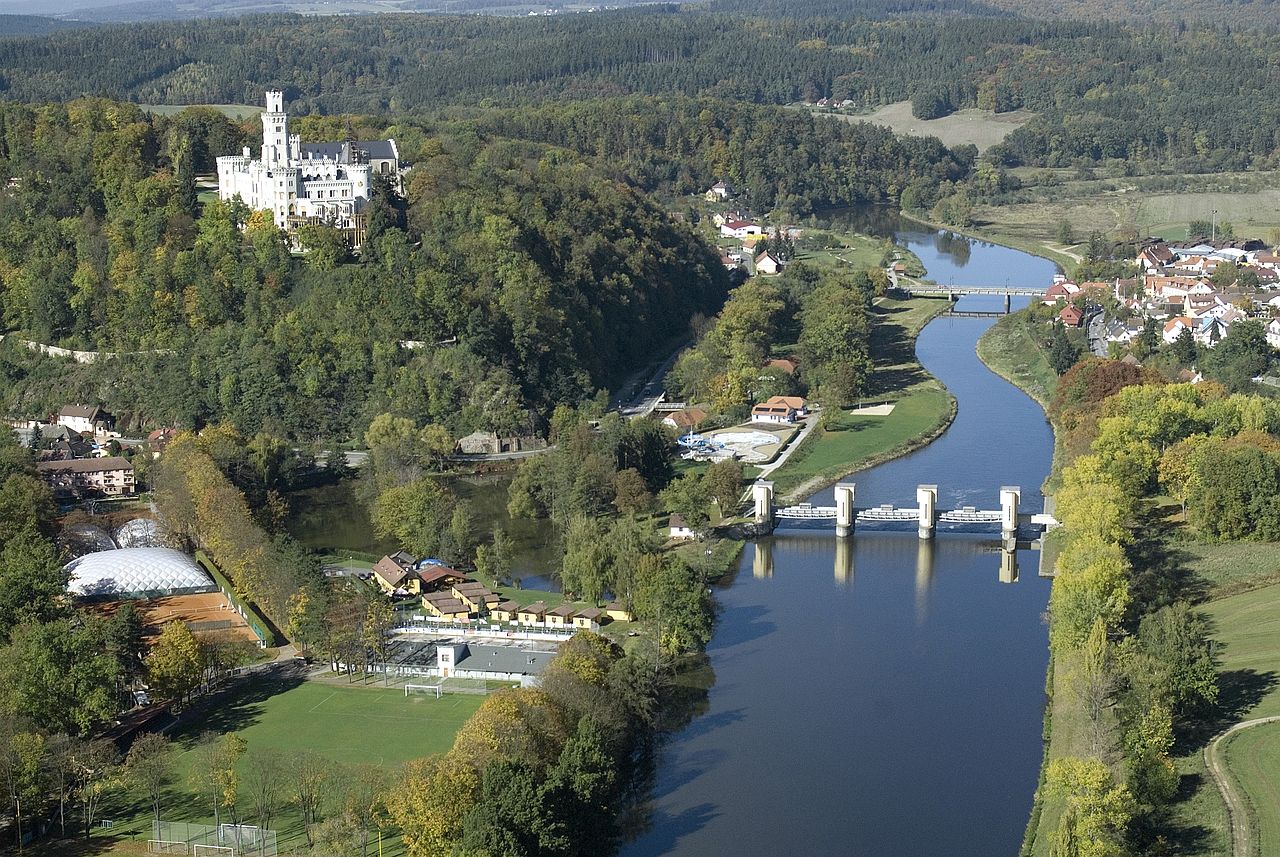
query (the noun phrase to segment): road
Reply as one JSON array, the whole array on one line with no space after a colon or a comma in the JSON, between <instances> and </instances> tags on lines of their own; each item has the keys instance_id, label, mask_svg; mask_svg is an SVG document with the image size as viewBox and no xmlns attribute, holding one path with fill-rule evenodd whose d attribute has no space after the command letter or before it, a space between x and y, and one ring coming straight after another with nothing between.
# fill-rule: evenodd
<instances>
[{"instance_id":1,"label":"road","mask_svg":"<svg viewBox=\"0 0 1280 857\"><path fill-rule=\"evenodd\" d=\"M650 415L665 396L665 378L687 344L683 342L662 361L654 372L645 381L643 369L631 375L610 403L610 410L616 410L623 416L629 418L637 418Z\"/></svg>"},{"instance_id":2,"label":"road","mask_svg":"<svg viewBox=\"0 0 1280 857\"><path fill-rule=\"evenodd\" d=\"M1280 722L1280 716L1271 716L1242 722L1234 725L1213 739L1206 747L1204 753L1208 770L1215 781L1227 806L1232 844L1232 857L1252 857L1253 852L1250 840L1252 829L1247 803L1240 793L1239 787L1230 779L1223 751L1223 746L1227 738L1244 729L1270 723Z\"/></svg>"}]
</instances>

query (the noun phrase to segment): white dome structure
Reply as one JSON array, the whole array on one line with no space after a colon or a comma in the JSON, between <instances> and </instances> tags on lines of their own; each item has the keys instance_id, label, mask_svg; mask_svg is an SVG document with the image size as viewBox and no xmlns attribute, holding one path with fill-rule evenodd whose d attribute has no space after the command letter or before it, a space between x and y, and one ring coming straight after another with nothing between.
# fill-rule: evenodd
<instances>
[{"instance_id":1,"label":"white dome structure","mask_svg":"<svg viewBox=\"0 0 1280 857\"><path fill-rule=\"evenodd\" d=\"M190 557L174 549L159 547L143 547L94 552L74 560L65 567L69 574L68 592L75 597L112 600L134 598L149 598L214 591L218 588L210 576Z\"/></svg>"},{"instance_id":2,"label":"white dome structure","mask_svg":"<svg viewBox=\"0 0 1280 857\"><path fill-rule=\"evenodd\" d=\"M158 524L155 520L144 518L137 518L124 523L115 531L114 536L117 545L121 548L159 547L163 545Z\"/></svg>"}]
</instances>

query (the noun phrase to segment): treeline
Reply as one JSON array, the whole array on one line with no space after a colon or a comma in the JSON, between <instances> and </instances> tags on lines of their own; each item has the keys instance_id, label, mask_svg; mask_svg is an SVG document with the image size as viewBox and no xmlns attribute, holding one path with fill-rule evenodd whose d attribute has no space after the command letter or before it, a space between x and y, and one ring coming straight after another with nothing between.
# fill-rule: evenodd
<instances>
[{"instance_id":1,"label":"treeline","mask_svg":"<svg viewBox=\"0 0 1280 857\"><path fill-rule=\"evenodd\" d=\"M303 262L289 254L283 235L260 216L216 201L197 206L193 175L218 154L239 149L244 131L216 114L198 110L168 120L108 101L84 100L40 109L9 105L0 109L0 169L17 180L0 195L0 304L6 326L36 341L126 353L121 358L79 367L35 356L10 343L0 347L5 409L16 414L47 414L66 401L100 402L122 415L125 428L231 422L248 435L351 439L381 411L444 426L456 437L477 429L519 434L540 430L557 402L584 400L649 358L656 345L682 334L693 315L717 311L728 289L727 274L709 248L645 197L559 149L467 134L435 136L407 127L402 141L417 164L404 202L383 188L370 214L368 247L356 263L326 234L303 236L314 251Z\"/></svg>"},{"instance_id":2,"label":"treeline","mask_svg":"<svg viewBox=\"0 0 1280 857\"><path fill-rule=\"evenodd\" d=\"M398 112L495 102L511 105L550 100L590 100L626 94L710 96L727 100L777 104L828 97L868 108L909 99L921 115L941 115L967 106L1006 111L1022 108L1041 114L994 151L1002 162L1053 166L1106 159L1125 159L1134 169L1200 171L1272 165L1276 156L1280 106L1272 96L1278 72L1268 60L1267 42L1251 30L1143 23L1049 22L977 14L895 15L878 6L852 19L822 3L765 14L752 10L662 6L587 15L516 18L389 16L342 18L263 17L107 27L0 42L0 92L10 99L33 102L99 94L145 103L259 102L265 84L283 85L300 112ZM103 63L80 63L85 55L103 55Z\"/></svg>"},{"instance_id":3,"label":"treeline","mask_svg":"<svg viewBox=\"0 0 1280 857\"><path fill-rule=\"evenodd\" d=\"M1272 509L1280 498L1276 451L1280 446L1280 405L1256 396L1231 395L1218 384L1170 385L1148 370L1121 362L1090 359L1076 365L1060 379L1050 412L1061 432L1068 461L1055 494L1059 550L1050 605L1050 631L1055 693L1070 693L1078 704L1087 739L1082 753L1050 761L1046 795L1063 807L1052 848L1061 857L1100 853L1119 855L1150 853L1161 840L1168 805L1178 796L1180 778L1170 755L1176 742L1210 717L1219 690L1209 625L1190 605L1186 582L1166 564L1143 501L1161 491L1183 500L1192 527L1205 537L1273 539L1280 533Z\"/></svg>"},{"instance_id":4,"label":"treeline","mask_svg":"<svg viewBox=\"0 0 1280 857\"><path fill-rule=\"evenodd\" d=\"M776 278L754 278L735 290L718 317L711 322L694 347L683 352L669 374L667 384L672 393L692 402L709 402L717 412L744 419L752 405L771 396L804 393L836 408L853 400L865 389L871 368L869 307L872 299L889 285L881 269L850 274L820 271L795 262ZM765 364L772 357L789 357L798 364L798 372Z\"/></svg>"},{"instance_id":5,"label":"treeline","mask_svg":"<svg viewBox=\"0 0 1280 857\"><path fill-rule=\"evenodd\" d=\"M973 166L973 150L950 151L934 138L897 137L877 125L836 123L802 112L713 99L668 99L632 97L595 102L552 103L489 110L474 124L484 132L562 146L595 158L619 176L644 188L678 196L703 191L718 180L727 181L751 210L761 212L778 209L798 216L825 207L897 201L907 185L914 185L920 193L935 193L940 184L965 179Z\"/></svg>"},{"instance_id":6,"label":"treeline","mask_svg":"<svg viewBox=\"0 0 1280 857\"><path fill-rule=\"evenodd\" d=\"M386 806L411 857L432 857L460 853L488 857L569 857L613 853L621 840L620 823L625 807L639 795L637 774L644 770L652 735L661 673L639 656L596 634L581 632L562 645L544 673L539 687L502 691L490 696L462 728L448 754L408 763Z\"/></svg>"}]
</instances>

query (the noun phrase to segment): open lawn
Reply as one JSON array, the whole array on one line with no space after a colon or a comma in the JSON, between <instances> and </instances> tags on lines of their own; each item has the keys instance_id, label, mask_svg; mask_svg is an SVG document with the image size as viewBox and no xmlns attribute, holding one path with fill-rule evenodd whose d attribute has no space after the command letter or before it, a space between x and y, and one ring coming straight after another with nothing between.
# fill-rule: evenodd
<instances>
[{"instance_id":1,"label":"open lawn","mask_svg":"<svg viewBox=\"0 0 1280 857\"><path fill-rule=\"evenodd\" d=\"M1256 853L1263 855L1280 854L1280 722L1248 728L1231 737L1227 745L1226 757L1230 770L1247 796L1254 825L1253 840L1258 849Z\"/></svg>"},{"instance_id":2,"label":"open lawn","mask_svg":"<svg viewBox=\"0 0 1280 857\"><path fill-rule=\"evenodd\" d=\"M976 109L964 109L938 119L924 120L913 117L909 100L883 106L873 113L856 115L827 113L819 110L816 115L828 115L840 121L851 122L867 122L890 128L896 133L918 136L935 136L948 146L974 144L981 152L1000 142L1010 133L1026 124L1036 114L1021 110L1002 113Z\"/></svg>"},{"instance_id":3,"label":"open lawn","mask_svg":"<svg viewBox=\"0 0 1280 857\"><path fill-rule=\"evenodd\" d=\"M161 803L165 820L212 824L211 807L194 795L188 777L197 763L196 747L201 734L235 732L247 741L247 752L237 767L245 795L250 758L257 749L269 748L284 754L299 750L311 750L342 766L371 764L391 771L407 760L448 751L458 730L484 700L483 694L447 694L440 700L424 695L405 697L402 682L385 689L379 684L345 686L337 682L256 678L212 701L209 713L170 732L178 748L177 775ZM111 829L96 831L88 846L52 843L31 850L32 854L51 855L103 853L134 854L151 833L151 808L141 795L116 791L105 801L102 817L113 821ZM279 853L306 846L299 814L288 806L270 826L277 831ZM397 837L389 830L382 857L396 857L404 852ZM337 801L336 784L330 791Z\"/></svg>"}]
</instances>

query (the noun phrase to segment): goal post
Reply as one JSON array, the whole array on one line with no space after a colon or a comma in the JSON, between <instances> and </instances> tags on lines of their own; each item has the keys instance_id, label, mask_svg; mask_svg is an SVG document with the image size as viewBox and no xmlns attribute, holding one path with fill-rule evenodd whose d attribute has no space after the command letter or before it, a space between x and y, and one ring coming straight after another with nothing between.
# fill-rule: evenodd
<instances>
[{"instance_id":1,"label":"goal post","mask_svg":"<svg viewBox=\"0 0 1280 857\"><path fill-rule=\"evenodd\" d=\"M155 839L147 839L146 851L150 854L173 855L184 855L188 854L188 843L184 841L175 841Z\"/></svg>"},{"instance_id":2,"label":"goal post","mask_svg":"<svg viewBox=\"0 0 1280 857\"><path fill-rule=\"evenodd\" d=\"M405 683L404 688L405 696L407 697L413 694L420 693L429 695L433 695L436 699L442 698L442 685L438 684L431 685L427 684L421 684Z\"/></svg>"},{"instance_id":3,"label":"goal post","mask_svg":"<svg viewBox=\"0 0 1280 857\"><path fill-rule=\"evenodd\" d=\"M235 857L235 849L229 846L198 844L193 844L191 854L195 857Z\"/></svg>"}]
</instances>

